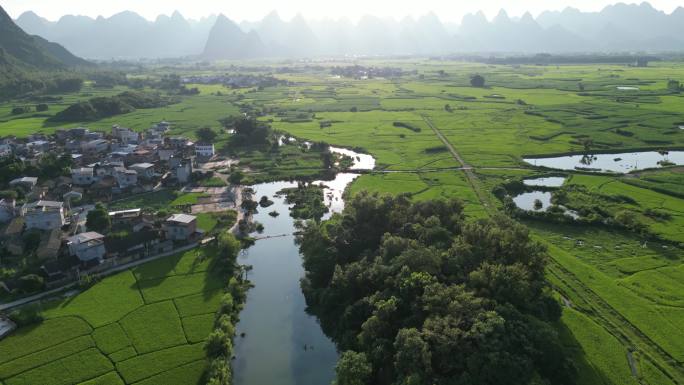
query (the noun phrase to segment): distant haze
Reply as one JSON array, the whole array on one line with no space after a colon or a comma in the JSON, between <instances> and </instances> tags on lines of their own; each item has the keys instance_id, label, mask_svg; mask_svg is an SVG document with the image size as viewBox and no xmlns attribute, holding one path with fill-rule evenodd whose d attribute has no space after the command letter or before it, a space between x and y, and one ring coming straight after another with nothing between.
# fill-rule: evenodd
<instances>
[{"instance_id":1,"label":"distant haze","mask_svg":"<svg viewBox=\"0 0 684 385\"><path fill-rule=\"evenodd\" d=\"M529 12L516 16L501 8L493 18L480 11L466 14L459 22L448 21L449 14L428 11L418 16L395 18L373 15L373 8L362 8L368 12L355 22L345 19L319 19L299 14L289 19L276 11L269 12L256 21L239 21L238 9L196 20L176 10L169 16L161 14L150 21L133 11L127 10L108 17L65 15L57 21L50 21L34 10L23 12L16 20L17 25L28 33L62 45L77 56L100 60L119 59L191 57L207 59L229 59L292 58L332 56L446 55L454 53L534 53L647 52L684 51L684 7L678 7L669 14L645 2L637 5L620 3L606 6L599 11L585 11L565 7L562 11L544 10L535 17ZM355 0L338 2L348 10ZM476 4L491 4L485 0ZM204 0L195 0L201 5Z\"/></svg>"},{"instance_id":2,"label":"distant haze","mask_svg":"<svg viewBox=\"0 0 684 385\"><path fill-rule=\"evenodd\" d=\"M259 20L270 11L275 10L286 20L300 13L308 19L338 18L348 18L356 21L364 15L370 15L400 19L407 16L418 17L431 11L437 14L444 22L459 22L465 14L483 11L486 16L491 19L504 7L511 17L521 16L528 11L535 16L544 11L562 10L567 7L573 7L585 11L598 11L616 1L604 0L487 0L474 1L456 0L433 0L411 1L381 0L334 0L258 0L254 1L214 0L121 0L115 1L101 0L3 0L2 5L9 14L15 18L25 11L32 11L50 20L56 20L66 14L81 15L93 17L102 16L107 17L125 10L133 11L150 20L155 20L159 14L171 15L175 10L187 17L195 19L222 13L237 21L254 21ZM669 13L682 4L681 0L651 0L651 5L660 10Z\"/></svg>"}]
</instances>

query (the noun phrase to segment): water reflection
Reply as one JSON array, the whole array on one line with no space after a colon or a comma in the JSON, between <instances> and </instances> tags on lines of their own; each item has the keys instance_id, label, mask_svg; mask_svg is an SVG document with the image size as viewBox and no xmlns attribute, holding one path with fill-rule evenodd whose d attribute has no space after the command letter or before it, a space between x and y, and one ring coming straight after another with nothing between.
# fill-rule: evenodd
<instances>
[{"instance_id":1,"label":"water reflection","mask_svg":"<svg viewBox=\"0 0 684 385\"><path fill-rule=\"evenodd\" d=\"M684 151L670 151L666 152L648 151L642 152L581 155L572 155L542 158L527 158L523 160L532 165L564 170L568 170L583 169L591 171L606 171L619 173L623 173L650 168L657 168L669 164L684 165Z\"/></svg>"},{"instance_id":2,"label":"water reflection","mask_svg":"<svg viewBox=\"0 0 684 385\"><path fill-rule=\"evenodd\" d=\"M330 384L334 376L334 366L337 360L337 352L334 344L322 331L316 318L306 313L306 304L299 282L304 273L301 256L294 240L294 221L289 214L290 205L285 202L285 197L276 193L282 189L297 187L296 182L277 182L254 185L254 197L267 196L275 203L267 209L261 209L253 219L263 224L265 229L256 244L239 256L239 263L253 266L249 278L255 286L248 293L246 304L240 315L235 343L235 359L233 363L234 385L261 385L272 384L295 385L313 385ZM360 174L340 173L331 181L319 181L314 183L324 185L325 202L331 211L322 219L328 219L332 213L342 211L344 207L343 195L345 188ZM369 155L359 154L349 150L334 149L355 159L354 169L374 168L375 160ZM273 211L279 212L279 216L268 215Z\"/></svg>"}]
</instances>

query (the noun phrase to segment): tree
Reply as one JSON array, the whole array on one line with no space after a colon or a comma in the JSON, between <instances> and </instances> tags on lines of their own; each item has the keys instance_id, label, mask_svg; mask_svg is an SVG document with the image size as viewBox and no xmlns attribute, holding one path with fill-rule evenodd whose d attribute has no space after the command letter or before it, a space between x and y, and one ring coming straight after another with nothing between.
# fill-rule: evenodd
<instances>
[{"instance_id":1,"label":"tree","mask_svg":"<svg viewBox=\"0 0 684 385\"><path fill-rule=\"evenodd\" d=\"M337 366L337 384L383 384L390 385L450 384L509 385L538 383L571 384L575 376L564 349L552 325L560 318L559 304L551 295L545 275L547 256L545 248L532 239L527 229L506 216L497 216L484 220L466 220L463 215L463 203L453 199L412 203L407 196L382 196L361 191L346 204L343 214L334 214L330 221L319 223L311 220L301 227L297 238L306 273L301 285L309 308L319 319L323 329L344 353Z\"/></svg>"},{"instance_id":2,"label":"tree","mask_svg":"<svg viewBox=\"0 0 684 385\"><path fill-rule=\"evenodd\" d=\"M372 373L372 368L367 359L365 354L352 351L345 351L339 359L335 369L336 375L335 385L361 385L368 384Z\"/></svg>"},{"instance_id":3,"label":"tree","mask_svg":"<svg viewBox=\"0 0 684 385\"><path fill-rule=\"evenodd\" d=\"M23 293L31 293L39 291L43 289L44 285L44 280L41 276L34 274L27 274L29 275L22 276L19 280L19 290Z\"/></svg>"},{"instance_id":4,"label":"tree","mask_svg":"<svg viewBox=\"0 0 684 385\"><path fill-rule=\"evenodd\" d=\"M472 76L470 80L471 85L474 87L480 87L480 88L485 86L485 78L482 76L478 74L477 74L473 76Z\"/></svg>"},{"instance_id":5,"label":"tree","mask_svg":"<svg viewBox=\"0 0 684 385\"><path fill-rule=\"evenodd\" d=\"M240 240L237 240L233 234L229 232L222 232L218 237L217 241L220 254L223 258L230 260L234 260L237 256L241 248Z\"/></svg>"},{"instance_id":6,"label":"tree","mask_svg":"<svg viewBox=\"0 0 684 385\"><path fill-rule=\"evenodd\" d=\"M667 87L669 90L678 92L682 90L682 86L679 81L675 80L669 80L667 84Z\"/></svg>"},{"instance_id":7,"label":"tree","mask_svg":"<svg viewBox=\"0 0 684 385\"><path fill-rule=\"evenodd\" d=\"M108 212L105 208L101 203L97 203L94 209L89 211L87 215L86 225L88 230L97 232L102 233L106 233L110 230L111 226L111 220L109 216Z\"/></svg>"},{"instance_id":8,"label":"tree","mask_svg":"<svg viewBox=\"0 0 684 385\"><path fill-rule=\"evenodd\" d=\"M36 105L36 111L41 112L43 112L48 111L49 107L47 104L43 103Z\"/></svg>"},{"instance_id":9,"label":"tree","mask_svg":"<svg viewBox=\"0 0 684 385\"><path fill-rule=\"evenodd\" d=\"M214 140L218 135L216 132L209 127L204 127L199 129L195 132L198 138L201 142L209 143L212 143Z\"/></svg>"}]
</instances>

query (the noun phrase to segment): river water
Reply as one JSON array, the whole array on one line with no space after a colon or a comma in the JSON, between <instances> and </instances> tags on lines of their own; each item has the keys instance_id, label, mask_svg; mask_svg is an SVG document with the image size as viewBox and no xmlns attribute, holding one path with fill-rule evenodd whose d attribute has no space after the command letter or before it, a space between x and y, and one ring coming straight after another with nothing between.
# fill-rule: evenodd
<instances>
[{"instance_id":1,"label":"river water","mask_svg":"<svg viewBox=\"0 0 684 385\"><path fill-rule=\"evenodd\" d=\"M275 195L280 189L297 186L294 182L276 182L251 186L255 190L254 199L258 200L262 196L267 195L275 204L267 208L259 208L253 219L263 224L265 231L258 237L271 237L258 240L255 245L244 251L238 258L239 263L254 267L249 273L249 279L255 286L248 291L246 304L240 315L235 342L235 359L233 363L234 385L319 385L330 384L334 377L334 368L338 355L334 344L322 331L315 317L306 313L306 303L300 287L300 280L304 273L302 258L294 241L294 221L289 214L289 207L283 196ZM334 212L339 212L345 207L342 197L345 187L360 175L351 173L339 173L333 181L323 181L325 201L331 212L323 218L327 218ZM375 160L364 154L348 153L357 160L354 169L373 168ZM276 218L268 214L274 211L280 213Z\"/></svg>"}]
</instances>

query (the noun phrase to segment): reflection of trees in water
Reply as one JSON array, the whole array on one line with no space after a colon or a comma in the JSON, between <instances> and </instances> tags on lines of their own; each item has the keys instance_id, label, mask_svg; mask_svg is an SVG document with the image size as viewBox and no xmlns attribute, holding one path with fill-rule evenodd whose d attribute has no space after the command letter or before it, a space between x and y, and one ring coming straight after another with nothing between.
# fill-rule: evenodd
<instances>
[{"instance_id":1,"label":"reflection of trees in water","mask_svg":"<svg viewBox=\"0 0 684 385\"><path fill-rule=\"evenodd\" d=\"M591 154L584 154L580 160L580 163L584 165L591 165L596 159L597 161L597 157Z\"/></svg>"}]
</instances>

